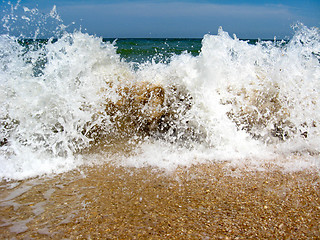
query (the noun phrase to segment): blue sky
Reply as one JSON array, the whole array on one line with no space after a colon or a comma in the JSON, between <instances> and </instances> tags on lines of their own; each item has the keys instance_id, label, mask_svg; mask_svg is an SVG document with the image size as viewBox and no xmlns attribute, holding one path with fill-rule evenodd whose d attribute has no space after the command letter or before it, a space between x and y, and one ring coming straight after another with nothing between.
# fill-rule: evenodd
<instances>
[{"instance_id":1,"label":"blue sky","mask_svg":"<svg viewBox=\"0 0 320 240\"><path fill-rule=\"evenodd\" d=\"M161 0L153 0L149 1L139 0L121 0L115 1L91 0L87 1L81 0L42 0L38 1L28 0L20 0L20 8L24 6L30 9L37 8L40 12L49 13L55 4L58 13L65 25L69 25L73 22L76 22L69 29L81 27L82 31L104 37L201 37L207 33L216 34L220 25L230 34L236 34L238 38L271 38L275 37L280 38L290 37L293 33L290 25L300 22L309 27L315 26L320 27L320 0L287 0L283 1L247 0L238 1L232 0L175 0L171 1ZM1 8L7 8L8 1L0 0ZM16 3L18 0L12 0L11 3Z\"/></svg>"}]
</instances>

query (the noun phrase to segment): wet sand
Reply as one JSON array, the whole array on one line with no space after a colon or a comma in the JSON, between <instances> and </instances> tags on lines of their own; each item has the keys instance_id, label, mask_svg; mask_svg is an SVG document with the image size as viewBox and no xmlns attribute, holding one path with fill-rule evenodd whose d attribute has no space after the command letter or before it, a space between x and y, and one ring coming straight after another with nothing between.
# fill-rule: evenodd
<instances>
[{"instance_id":1,"label":"wet sand","mask_svg":"<svg viewBox=\"0 0 320 240\"><path fill-rule=\"evenodd\" d=\"M320 239L320 172L301 172L285 173L278 170L273 170L261 172L232 169L226 169L223 163L200 165L178 169L174 172L167 173L148 168L132 168L116 167L110 164L84 168L80 171L65 173L58 176L11 182L2 182L0 186L0 239L144 239L311 239Z\"/></svg>"}]
</instances>

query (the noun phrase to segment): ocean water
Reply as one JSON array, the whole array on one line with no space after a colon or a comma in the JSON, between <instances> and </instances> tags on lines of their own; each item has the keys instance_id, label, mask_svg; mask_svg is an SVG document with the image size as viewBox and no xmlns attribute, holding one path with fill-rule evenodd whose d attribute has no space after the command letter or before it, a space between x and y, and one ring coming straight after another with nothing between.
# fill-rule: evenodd
<instances>
[{"instance_id":1,"label":"ocean water","mask_svg":"<svg viewBox=\"0 0 320 240\"><path fill-rule=\"evenodd\" d=\"M296 26L294 36L288 40L241 40L219 28L217 34L206 35L201 39L105 39L79 31L68 32L65 28L58 37L42 40L27 40L23 37L15 37L9 33L0 36L0 179L22 179L73 170L83 165L110 162L121 165L138 167L149 166L170 171L180 166L189 166L206 162L225 161L231 165L263 170L264 165L270 163L278 165L286 170L319 169L320 165L320 37L318 28L309 28L301 24ZM3 25L9 27L8 17ZM59 20L54 12L49 15Z\"/></svg>"}]
</instances>

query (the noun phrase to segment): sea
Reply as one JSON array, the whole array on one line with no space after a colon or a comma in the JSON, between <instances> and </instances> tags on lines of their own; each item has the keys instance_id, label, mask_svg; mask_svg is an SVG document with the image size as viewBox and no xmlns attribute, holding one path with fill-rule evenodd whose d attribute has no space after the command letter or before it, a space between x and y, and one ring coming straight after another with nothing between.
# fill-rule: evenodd
<instances>
[{"instance_id":1,"label":"sea","mask_svg":"<svg viewBox=\"0 0 320 240\"><path fill-rule=\"evenodd\" d=\"M89 165L97 165L106 163L137 168L146 166L167 171L171 171L181 166L187 167L208 162L225 162L231 166L244 167L263 171L266 164L275 164L285 171L320 169L320 35L319 28L298 24L293 28L294 34L290 39L282 40L240 39L219 27L216 34L207 34L200 38L118 38L108 39L89 34L81 29L70 31L65 28L52 38L39 38L41 29L30 39L22 35L18 37L8 32L0 36L0 178L7 181L26 179L71 171ZM12 28L10 15L2 19L5 29ZM53 10L48 16L60 20ZM24 14L31 14L30 9L24 7ZM30 22L30 18L22 16L20 20Z\"/></svg>"}]
</instances>

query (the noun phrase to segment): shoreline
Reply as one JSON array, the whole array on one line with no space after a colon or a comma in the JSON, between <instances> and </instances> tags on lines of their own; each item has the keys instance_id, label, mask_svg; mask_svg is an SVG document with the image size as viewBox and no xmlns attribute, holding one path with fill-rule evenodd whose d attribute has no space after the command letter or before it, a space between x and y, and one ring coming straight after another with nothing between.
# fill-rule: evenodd
<instances>
[{"instance_id":1,"label":"shoreline","mask_svg":"<svg viewBox=\"0 0 320 240\"><path fill-rule=\"evenodd\" d=\"M233 174L233 169L226 169L223 163L201 164L179 169L170 173L150 168L129 168L116 166L107 163L99 166L84 167L80 170L49 177L1 183L0 208L0 237L5 238L28 239L60 238L81 239L207 239L245 239L254 237L260 239L272 238L305 239L320 238L320 176L318 172L300 171L285 173L275 169L268 171L250 171L240 170Z\"/></svg>"}]
</instances>

